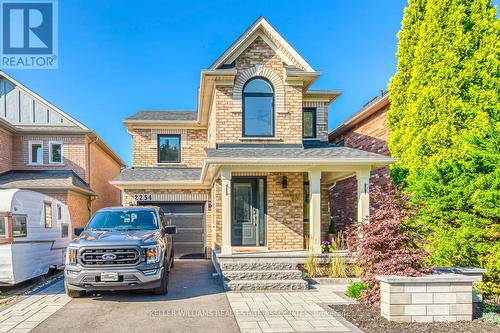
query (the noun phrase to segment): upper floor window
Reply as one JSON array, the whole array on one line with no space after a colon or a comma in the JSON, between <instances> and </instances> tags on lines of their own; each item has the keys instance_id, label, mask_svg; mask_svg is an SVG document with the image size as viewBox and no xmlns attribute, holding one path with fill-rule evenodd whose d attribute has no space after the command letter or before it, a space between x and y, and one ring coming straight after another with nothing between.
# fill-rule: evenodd
<instances>
[{"instance_id":1,"label":"upper floor window","mask_svg":"<svg viewBox=\"0 0 500 333\"><path fill-rule=\"evenodd\" d=\"M303 138L316 138L316 109L314 108L304 108L303 111L303 122L302 126L303 130Z\"/></svg>"},{"instance_id":2,"label":"upper floor window","mask_svg":"<svg viewBox=\"0 0 500 333\"><path fill-rule=\"evenodd\" d=\"M49 163L54 164L62 164L63 162L63 143L61 142L50 142L49 145Z\"/></svg>"},{"instance_id":3,"label":"upper floor window","mask_svg":"<svg viewBox=\"0 0 500 333\"><path fill-rule=\"evenodd\" d=\"M273 88L269 82L262 78L255 78L248 81L243 88L243 136L250 137L270 137L274 136L274 92Z\"/></svg>"},{"instance_id":4,"label":"upper floor window","mask_svg":"<svg viewBox=\"0 0 500 333\"><path fill-rule=\"evenodd\" d=\"M39 165L43 164L43 145L42 141L29 141L28 148L29 165L30 164L34 164Z\"/></svg>"},{"instance_id":5,"label":"upper floor window","mask_svg":"<svg viewBox=\"0 0 500 333\"><path fill-rule=\"evenodd\" d=\"M180 154L181 140L180 135L166 135L160 134L162 135L158 135L158 163L176 163L180 162Z\"/></svg>"}]
</instances>

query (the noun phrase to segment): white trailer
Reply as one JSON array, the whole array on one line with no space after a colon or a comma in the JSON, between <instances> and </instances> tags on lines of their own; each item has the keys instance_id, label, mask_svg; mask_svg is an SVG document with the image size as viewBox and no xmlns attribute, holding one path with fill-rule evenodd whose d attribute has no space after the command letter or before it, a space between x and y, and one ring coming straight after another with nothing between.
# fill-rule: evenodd
<instances>
[{"instance_id":1,"label":"white trailer","mask_svg":"<svg viewBox=\"0 0 500 333\"><path fill-rule=\"evenodd\" d=\"M66 205L59 201L47 195L32 191L15 189L0 190L0 285L13 285L32 278L48 273L50 268L59 268L64 265L66 248L71 240L71 225L70 216Z\"/></svg>"}]
</instances>

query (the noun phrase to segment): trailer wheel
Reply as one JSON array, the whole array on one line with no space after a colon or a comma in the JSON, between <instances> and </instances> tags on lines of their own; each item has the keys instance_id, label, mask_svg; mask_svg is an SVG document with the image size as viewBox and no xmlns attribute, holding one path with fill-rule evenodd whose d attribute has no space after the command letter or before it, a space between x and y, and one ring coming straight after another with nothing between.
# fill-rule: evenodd
<instances>
[{"instance_id":1,"label":"trailer wheel","mask_svg":"<svg viewBox=\"0 0 500 333\"><path fill-rule=\"evenodd\" d=\"M78 298L83 296L85 292L83 291L76 290L70 289L65 280L64 284L64 288L67 295L68 296L71 298Z\"/></svg>"}]
</instances>

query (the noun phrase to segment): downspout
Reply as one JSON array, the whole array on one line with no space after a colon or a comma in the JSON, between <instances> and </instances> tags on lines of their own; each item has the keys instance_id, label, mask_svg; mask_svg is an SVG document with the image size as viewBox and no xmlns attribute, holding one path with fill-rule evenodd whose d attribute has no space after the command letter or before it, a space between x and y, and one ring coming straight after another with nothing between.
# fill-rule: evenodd
<instances>
[{"instance_id":1,"label":"downspout","mask_svg":"<svg viewBox=\"0 0 500 333\"><path fill-rule=\"evenodd\" d=\"M88 162L87 160L88 168L88 184L91 189L92 189L91 180L91 145L96 142L97 142L98 138L96 135L95 138L94 138L88 142L87 151L88 149ZM95 196L90 196L90 201L87 202L87 208L89 212L89 220L92 214L92 201L95 200Z\"/></svg>"}]
</instances>

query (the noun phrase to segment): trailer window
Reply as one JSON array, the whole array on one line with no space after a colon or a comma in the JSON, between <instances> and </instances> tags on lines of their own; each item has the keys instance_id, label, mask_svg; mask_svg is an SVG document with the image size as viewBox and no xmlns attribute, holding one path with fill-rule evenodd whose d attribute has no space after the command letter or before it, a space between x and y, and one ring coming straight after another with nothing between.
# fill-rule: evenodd
<instances>
[{"instance_id":1,"label":"trailer window","mask_svg":"<svg viewBox=\"0 0 500 333\"><path fill-rule=\"evenodd\" d=\"M6 238L7 236L7 218L3 216L1 217L0 218L0 238Z\"/></svg>"},{"instance_id":2,"label":"trailer window","mask_svg":"<svg viewBox=\"0 0 500 333\"><path fill-rule=\"evenodd\" d=\"M62 216L62 210L61 205L57 205L57 216L58 220L61 220Z\"/></svg>"},{"instance_id":3,"label":"trailer window","mask_svg":"<svg viewBox=\"0 0 500 333\"><path fill-rule=\"evenodd\" d=\"M52 204L49 202L45 202L44 205L44 210L45 224L45 228L52 228Z\"/></svg>"},{"instance_id":4,"label":"trailer window","mask_svg":"<svg viewBox=\"0 0 500 333\"><path fill-rule=\"evenodd\" d=\"M61 224L61 237L63 238L67 238L69 235L69 225L64 223L65 224Z\"/></svg>"},{"instance_id":5,"label":"trailer window","mask_svg":"<svg viewBox=\"0 0 500 333\"><path fill-rule=\"evenodd\" d=\"M24 215L13 215L12 218L12 225L13 237L26 237L27 235L27 217Z\"/></svg>"}]
</instances>

